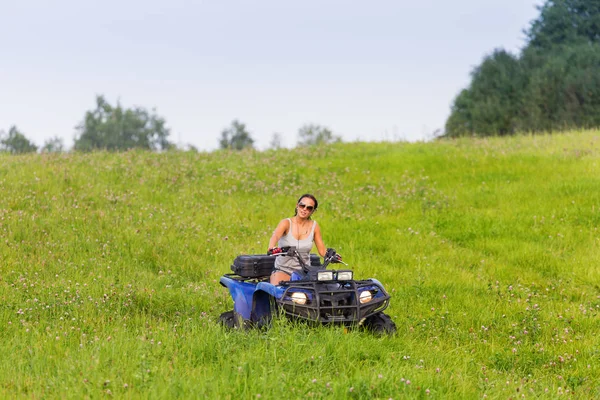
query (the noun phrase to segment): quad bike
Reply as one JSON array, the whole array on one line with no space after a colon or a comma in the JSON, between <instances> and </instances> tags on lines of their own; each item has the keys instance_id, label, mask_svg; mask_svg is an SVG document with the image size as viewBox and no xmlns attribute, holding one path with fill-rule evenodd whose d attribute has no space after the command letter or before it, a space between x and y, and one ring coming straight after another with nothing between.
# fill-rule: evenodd
<instances>
[{"instance_id":1,"label":"quad bike","mask_svg":"<svg viewBox=\"0 0 600 400\"><path fill-rule=\"evenodd\" d=\"M243 255L236 258L231 268L234 273L226 274L220 278L220 284L228 289L234 301L234 309L221 314L220 321L225 327L232 328L262 327L269 324L273 316L281 313L288 317L323 324L335 324L349 326L357 326L376 333L393 334L396 330L395 323L383 312L389 305L390 297L380 282L375 279L354 280L353 270L328 270L327 266L332 263L343 263L334 249L327 249L322 265L318 256L314 254L310 254L310 265L306 264L295 247L281 248L282 252L276 255ZM274 285L269 282L269 277L273 269L275 256L297 257L303 271L293 273L290 280Z\"/></svg>"}]
</instances>

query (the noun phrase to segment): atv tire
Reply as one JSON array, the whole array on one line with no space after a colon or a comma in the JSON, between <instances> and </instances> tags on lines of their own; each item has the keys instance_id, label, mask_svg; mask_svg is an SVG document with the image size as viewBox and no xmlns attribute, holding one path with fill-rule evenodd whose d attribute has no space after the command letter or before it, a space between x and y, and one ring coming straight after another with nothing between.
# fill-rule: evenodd
<instances>
[{"instance_id":1,"label":"atv tire","mask_svg":"<svg viewBox=\"0 0 600 400\"><path fill-rule=\"evenodd\" d=\"M224 327L229 329L233 329L237 328L236 317L234 309L221 314L219 318L219 323L224 326Z\"/></svg>"},{"instance_id":2,"label":"atv tire","mask_svg":"<svg viewBox=\"0 0 600 400\"><path fill-rule=\"evenodd\" d=\"M396 326L390 317L382 312L367 317L362 325L363 328L377 334L394 334L397 330Z\"/></svg>"}]
</instances>

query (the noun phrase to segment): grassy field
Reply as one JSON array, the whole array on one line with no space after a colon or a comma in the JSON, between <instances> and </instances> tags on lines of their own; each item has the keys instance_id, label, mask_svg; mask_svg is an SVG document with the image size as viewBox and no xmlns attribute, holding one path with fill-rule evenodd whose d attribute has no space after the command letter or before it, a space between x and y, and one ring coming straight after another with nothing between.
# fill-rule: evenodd
<instances>
[{"instance_id":1,"label":"grassy field","mask_svg":"<svg viewBox=\"0 0 600 400\"><path fill-rule=\"evenodd\" d=\"M432 143L350 143L310 149L233 153L148 153L0 156L0 398L217 398L221 399L330 398L438 398L599 398L600 394L600 131L588 131L557 135L443 141ZM321 225L326 245L337 249L360 278L377 277L393 296L389 312L399 328L396 336L380 337L339 327L312 327L277 319L269 331L226 331L217 324L218 314L232 308L231 298L217 281L237 254L265 253L270 235L279 220L292 215L296 198L304 192L314 193L321 203L315 218Z\"/></svg>"}]
</instances>

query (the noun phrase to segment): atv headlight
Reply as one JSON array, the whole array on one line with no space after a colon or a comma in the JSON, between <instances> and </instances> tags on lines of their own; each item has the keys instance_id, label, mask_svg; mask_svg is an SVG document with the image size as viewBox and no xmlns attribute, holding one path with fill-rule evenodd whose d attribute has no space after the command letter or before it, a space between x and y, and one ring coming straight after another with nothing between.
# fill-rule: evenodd
<instances>
[{"instance_id":1,"label":"atv headlight","mask_svg":"<svg viewBox=\"0 0 600 400\"><path fill-rule=\"evenodd\" d=\"M295 292L291 294L291 298L294 303L302 305L306 304L307 300L308 299L306 294L301 292Z\"/></svg>"},{"instance_id":2,"label":"atv headlight","mask_svg":"<svg viewBox=\"0 0 600 400\"><path fill-rule=\"evenodd\" d=\"M337 280L342 281L348 281L353 279L353 272L351 271L338 271L337 274Z\"/></svg>"},{"instance_id":3,"label":"atv headlight","mask_svg":"<svg viewBox=\"0 0 600 400\"><path fill-rule=\"evenodd\" d=\"M360 303L362 304L370 302L372 299L372 294L370 291L366 290L362 292L361 291L359 298Z\"/></svg>"},{"instance_id":4,"label":"atv headlight","mask_svg":"<svg viewBox=\"0 0 600 400\"><path fill-rule=\"evenodd\" d=\"M317 280L320 281L332 281L333 279L333 271L319 271L317 274Z\"/></svg>"}]
</instances>

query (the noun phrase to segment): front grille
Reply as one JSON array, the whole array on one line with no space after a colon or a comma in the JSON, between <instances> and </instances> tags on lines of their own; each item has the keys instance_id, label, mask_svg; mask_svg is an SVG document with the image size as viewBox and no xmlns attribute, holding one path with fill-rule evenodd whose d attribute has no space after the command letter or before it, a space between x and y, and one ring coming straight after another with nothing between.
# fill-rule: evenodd
<instances>
[{"instance_id":1,"label":"front grille","mask_svg":"<svg viewBox=\"0 0 600 400\"><path fill-rule=\"evenodd\" d=\"M340 283L327 283L316 281L298 281L286 282L285 286L289 286L282 297L278 302L287 315L309 320L318 321L324 323L357 323L363 319L377 312L383 311L389 304L390 297L382 286L372 281L355 281ZM359 302L359 292L368 288L376 294L370 302L363 304ZM307 299L305 304L299 304L293 301L291 296L295 292L305 293Z\"/></svg>"}]
</instances>

